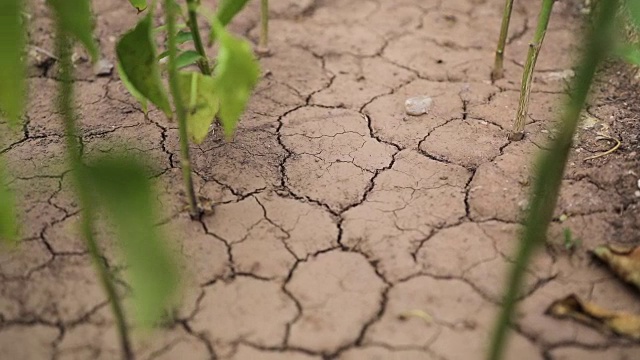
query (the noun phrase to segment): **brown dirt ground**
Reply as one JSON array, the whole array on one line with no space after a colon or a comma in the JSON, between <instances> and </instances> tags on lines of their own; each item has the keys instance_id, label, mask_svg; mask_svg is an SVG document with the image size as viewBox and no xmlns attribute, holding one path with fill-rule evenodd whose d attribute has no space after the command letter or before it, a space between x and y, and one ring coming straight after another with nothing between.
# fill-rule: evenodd
<instances>
[{"instance_id":1,"label":"brown dirt ground","mask_svg":"<svg viewBox=\"0 0 640 360\"><path fill-rule=\"evenodd\" d=\"M488 80L503 1L461 0L272 0L271 56L260 59L264 73L233 142L227 144L217 135L192 148L198 193L215 205L215 213L196 223L187 219L177 160L177 129L156 110L147 122L116 76L94 77L86 58L77 60L77 101L86 158L124 147L152 159L150 171L158 186L165 227L188 273L182 305L176 312L177 321L150 337L137 334L134 342L138 359L311 359L481 359L498 306L505 272L510 264L520 220L529 189L532 158L549 139L566 84L557 74L571 68L579 27L574 4L558 1L538 65L526 140L514 143L505 140L515 110L522 67L539 2L516 1L506 65L506 78L492 85ZM0 254L0 354L7 359L116 359L119 353L113 321L77 230L78 212L64 161L60 122L55 111L56 63L34 47L30 59L31 102L23 132L11 133L0 123L0 152L7 159L22 197L23 240L14 252ZM638 243L639 218L638 203L640 104L632 77L623 68L611 67L600 82L587 113L598 121L594 127L581 130L571 159L556 216L568 215L566 223L554 222L547 249L532 263L506 359L640 359L639 346L569 321L555 320L542 314L551 301L572 293L615 309L640 313L639 297L589 258L586 251L599 243ZM136 15L125 1L96 1L97 34L104 56L114 63L114 40L136 22ZM31 42L40 49L52 51L51 19L41 0L33 6ZM414 117L404 115L404 99L418 95L431 95L435 101L430 114ZM124 298L129 296L120 271L123 266L111 245L108 228L102 226L101 237L108 265L116 271ZM256 41L257 2L232 24L232 29ZM595 139L600 131L622 140L622 147L610 156L587 162L583 159L611 146ZM582 242L573 252L563 249L562 229L568 226ZM434 320L398 318L403 312L417 309L427 312Z\"/></svg>"}]
</instances>

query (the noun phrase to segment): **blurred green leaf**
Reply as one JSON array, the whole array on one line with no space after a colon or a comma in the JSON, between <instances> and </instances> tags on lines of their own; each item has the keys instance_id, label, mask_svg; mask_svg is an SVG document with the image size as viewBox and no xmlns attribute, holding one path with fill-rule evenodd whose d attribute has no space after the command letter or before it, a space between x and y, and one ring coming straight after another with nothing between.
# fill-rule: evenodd
<instances>
[{"instance_id":1,"label":"blurred green leaf","mask_svg":"<svg viewBox=\"0 0 640 360\"><path fill-rule=\"evenodd\" d=\"M622 59L628 63L633 65L640 66L640 48L631 44L624 44L619 46L615 50L615 54Z\"/></svg>"},{"instance_id":2,"label":"blurred green leaf","mask_svg":"<svg viewBox=\"0 0 640 360\"><path fill-rule=\"evenodd\" d=\"M178 54L176 58L176 66L178 69L191 65L195 63L200 59L202 58L200 54L197 52L193 50L188 50Z\"/></svg>"},{"instance_id":3,"label":"blurred green leaf","mask_svg":"<svg viewBox=\"0 0 640 360\"><path fill-rule=\"evenodd\" d=\"M219 107L219 101L215 91L215 82L212 77L193 72L179 72L179 81L180 91L187 106L187 130L190 138L196 143L201 143L206 137L218 111Z\"/></svg>"},{"instance_id":4,"label":"blurred green leaf","mask_svg":"<svg viewBox=\"0 0 640 360\"><path fill-rule=\"evenodd\" d=\"M634 23L637 29L640 29L640 0L626 0L622 6L626 5L627 8L631 19Z\"/></svg>"},{"instance_id":5,"label":"blurred green leaf","mask_svg":"<svg viewBox=\"0 0 640 360\"><path fill-rule=\"evenodd\" d=\"M122 82L125 87L134 98L138 101L141 106L143 112L146 116L148 113L148 100L141 94L138 91L131 83L128 79L121 66L119 61L116 66L119 76Z\"/></svg>"},{"instance_id":6,"label":"blurred green leaf","mask_svg":"<svg viewBox=\"0 0 640 360\"><path fill-rule=\"evenodd\" d=\"M112 157L99 159L89 168L85 175L93 190L96 202L102 206L115 229L119 246L128 265L126 275L132 289L136 318L143 326L153 326L160 320L174 300L179 280L179 273L177 265L166 245L159 236L155 223L153 204L155 196L152 192L148 175L141 163L130 157Z\"/></svg>"},{"instance_id":7,"label":"blurred green leaf","mask_svg":"<svg viewBox=\"0 0 640 360\"><path fill-rule=\"evenodd\" d=\"M90 0L77 0L73 1L67 0L47 0L49 5L53 8L56 14L58 25L63 30L71 35L81 42L85 47L94 61L98 60L98 48L94 40L93 35L94 22L91 11Z\"/></svg>"},{"instance_id":8,"label":"blurred green leaf","mask_svg":"<svg viewBox=\"0 0 640 360\"><path fill-rule=\"evenodd\" d=\"M147 1L145 0L129 0L132 5L137 9L138 13L142 12L143 11L147 8Z\"/></svg>"},{"instance_id":9,"label":"blurred green leaf","mask_svg":"<svg viewBox=\"0 0 640 360\"><path fill-rule=\"evenodd\" d=\"M4 171L4 165L2 161L0 161L0 243L11 244L15 244L18 238L18 232L17 215L15 205L15 200L13 192L9 188L7 183L6 174Z\"/></svg>"},{"instance_id":10,"label":"blurred green leaf","mask_svg":"<svg viewBox=\"0 0 640 360\"><path fill-rule=\"evenodd\" d=\"M220 46L214 75L216 91L220 100L220 109L219 114L227 139L232 137L238 121L244 110L254 87L258 80L260 72L259 65L252 51L251 45L246 41L229 34L217 20L213 23Z\"/></svg>"},{"instance_id":11,"label":"blurred green leaf","mask_svg":"<svg viewBox=\"0 0 640 360\"><path fill-rule=\"evenodd\" d=\"M211 18L211 22L212 24L216 22L216 19L223 27L230 23L233 18L243 9L248 2L248 0L222 0L214 17ZM216 37L216 28L212 25L209 36L209 42L211 45Z\"/></svg>"},{"instance_id":12,"label":"blurred green leaf","mask_svg":"<svg viewBox=\"0 0 640 360\"><path fill-rule=\"evenodd\" d=\"M14 125L18 124L21 115L23 111L25 99L25 66L21 59L22 53L25 45L23 24L21 13L23 5L21 0L2 0L0 3L0 55L0 98L0 110L3 112L10 124Z\"/></svg>"},{"instance_id":13,"label":"blurred green leaf","mask_svg":"<svg viewBox=\"0 0 640 360\"><path fill-rule=\"evenodd\" d=\"M181 44L193 40L193 36L192 36L191 32L187 31L179 31L177 34L176 38L176 42L177 44Z\"/></svg>"},{"instance_id":14,"label":"blurred green leaf","mask_svg":"<svg viewBox=\"0 0 640 360\"><path fill-rule=\"evenodd\" d=\"M157 63L156 50L152 37L151 25L152 25L151 15L147 14L136 26L134 29L126 33L117 43L116 48L119 63L123 72L131 85L142 95L158 107L169 117L171 117L171 108L161 80L159 67Z\"/></svg>"}]
</instances>

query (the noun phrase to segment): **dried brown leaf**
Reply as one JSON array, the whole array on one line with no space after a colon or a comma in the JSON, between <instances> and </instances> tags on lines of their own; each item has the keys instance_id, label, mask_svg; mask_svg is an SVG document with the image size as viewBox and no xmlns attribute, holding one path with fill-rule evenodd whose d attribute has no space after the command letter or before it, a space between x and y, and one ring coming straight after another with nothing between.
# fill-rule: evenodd
<instances>
[{"instance_id":1,"label":"dried brown leaf","mask_svg":"<svg viewBox=\"0 0 640 360\"><path fill-rule=\"evenodd\" d=\"M592 252L596 257L608 265L611 270L620 278L624 281L629 283L639 289L640 289L640 247L621 247L613 245L602 245L595 248Z\"/></svg>"},{"instance_id":2,"label":"dried brown leaf","mask_svg":"<svg viewBox=\"0 0 640 360\"><path fill-rule=\"evenodd\" d=\"M636 340L640 340L640 315L607 310L595 304L581 301L576 294L572 294L564 298L553 302L548 308L545 313L551 316L562 319L569 318L583 323L606 333L612 333Z\"/></svg>"}]
</instances>

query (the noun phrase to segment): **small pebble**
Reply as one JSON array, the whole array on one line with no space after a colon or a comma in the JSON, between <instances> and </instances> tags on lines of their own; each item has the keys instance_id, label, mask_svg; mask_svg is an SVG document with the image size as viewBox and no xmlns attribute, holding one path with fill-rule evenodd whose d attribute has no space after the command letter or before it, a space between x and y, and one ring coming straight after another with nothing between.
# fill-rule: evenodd
<instances>
[{"instance_id":1,"label":"small pebble","mask_svg":"<svg viewBox=\"0 0 640 360\"><path fill-rule=\"evenodd\" d=\"M418 96L407 99L405 102L405 110L408 115L417 116L427 114L431 106L433 101L431 97L427 96Z\"/></svg>"},{"instance_id":2,"label":"small pebble","mask_svg":"<svg viewBox=\"0 0 640 360\"><path fill-rule=\"evenodd\" d=\"M106 59L101 59L95 64L94 69L94 74L97 76L110 76L113 70L114 66L113 64Z\"/></svg>"}]
</instances>

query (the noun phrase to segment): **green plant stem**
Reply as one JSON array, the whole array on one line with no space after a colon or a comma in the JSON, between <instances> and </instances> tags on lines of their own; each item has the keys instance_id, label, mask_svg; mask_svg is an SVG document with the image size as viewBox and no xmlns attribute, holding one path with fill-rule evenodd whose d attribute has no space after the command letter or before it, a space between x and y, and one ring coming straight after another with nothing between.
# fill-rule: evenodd
<instances>
[{"instance_id":1,"label":"green plant stem","mask_svg":"<svg viewBox=\"0 0 640 360\"><path fill-rule=\"evenodd\" d=\"M551 143L551 149L541 156L530 198L530 207L514 264L509 275L502 306L493 334L488 360L502 359L507 333L515 308L527 267L536 250L544 244L549 225L556 203L573 138L577 127L580 115L586 101L592 81L599 63L604 60L609 50L612 26L617 7L617 0L599 2L600 7L595 22L584 42L585 48L580 65L572 86L572 93L560 119L558 137Z\"/></svg>"},{"instance_id":2,"label":"green plant stem","mask_svg":"<svg viewBox=\"0 0 640 360\"><path fill-rule=\"evenodd\" d=\"M556 0L543 0L534 37L533 42L529 44L529 48L526 62L523 74L519 103L512 131L508 138L513 141L520 141L524 136L524 129L528 110L534 70L537 60L546 32L553 5Z\"/></svg>"},{"instance_id":3,"label":"green plant stem","mask_svg":"<svg viewBox=\"0 0 640 360\"><path fill-rule=\"evenodd\" d=\"M189 20L188 23L193 39L196 50L201 56L201 60L198 60L198 65L203 75L211 75L211 69L209 64L207 55L204 48L199 30L198 22L197 17L197 9L199 5L197 0L187 0L188 12L188 16ZM169 36L171 36L171 32L169 32Z\"/></svg>"},{"instance_id":4,"label":"green plant stem","mask_svg":"<svg viewBox=\"0 0 640 360\"><path fill-rule=\"evenodd\" d=\"M71 55L72 44L64 31L58 28L56 36L56 55L60 62L60 82L58 106L63 118L64 124L67 153L74 177L76 190L81 210L81 230L86 242L90 255L95 266L102 286L106 293L112 309L119 334L121 347L123 352L123 359L130 360L134 358L129 338L128 330L122 305L118 296L110 273L104 262L104 258L94 236L93 228L94 210L89 189L84 174L86 170L82 162L78 135L73 106L73 81Z\"/></svg>"},{"instance_id":5,"label":"green plant stem","mask_svg":"<svg viewBox=\"0 0 640 360\"><path fill-rule=\"evenodd\" d=\"M493 81L500 79L504 77L503 61L504 59L504 51L507 38L512 10L514 0L506 0L502 20L501 29L498 42L496 51L495 56L494 66L491 75L492 82Z\"/></svg>"},{"instance_id":6,"label":"green plant stem","mask_svg":"<svg viewBox=\"0 0 640 360\"><path fill-rule=\"evenodd\" d=\"M263 51L267 51L268 47L268 34L269 24L268 26L269 20L269 0L261 0L261 31L260 35L259 46Z\"/></svg>"},{"instance_id":7,"label":"green plant stem","mask_svg":"<svg viewBox=\"0 0 640 360\"><path fill-rule=\"evenodd\" d=\"M175 9L171 0L165 0L165 21L167 26L168 38L168 69L170 90L173 98L177 120L179 128L179 136L181 155L181 164L183 179L186 189L190 214L192 218L198 218L201 213L197 203L192 179L186 119L186 111L180 91L178 76L178 72L176 64L177 50L175 30ZM194 34L194 41L197 30L197 23L190 23L190 26L196 25L196 31ZM190 17L192 8L189 7Z\"/></svg>"}]
</instances>

